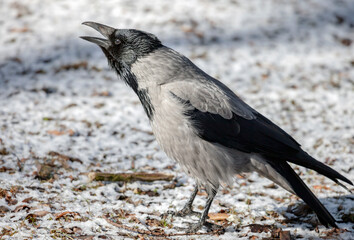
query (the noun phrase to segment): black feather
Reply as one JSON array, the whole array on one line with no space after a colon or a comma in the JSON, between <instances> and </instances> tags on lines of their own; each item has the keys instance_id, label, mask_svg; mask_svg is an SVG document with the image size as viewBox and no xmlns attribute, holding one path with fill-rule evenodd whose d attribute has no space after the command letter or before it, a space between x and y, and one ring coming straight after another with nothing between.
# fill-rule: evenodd
<instances>
[{"instance_id":1,"label":"black feather","mask_svg":"<svg viewBox=\"0 0 354 240\"><path fill-rule=\"evenodd\" d=\"M249 120L234 114L231 119L226 119L219 115L206 112L202 112L192 106L190 102L185 100L179 100L190 109L184 113L191 121L199 137L209 142L217 143L229 148L233 148L246 153L257 153L268 159L277 162L282 162L287 161L312 169L338 183L339 179L353 185L351 181L340 174L331 168L313 158L301 149L300 144L295 141L291 136L258 112L254 112L256 119Z\"/></svg>"},{"instance_id":2,"label":"black feather","mask_svg":"<svg viewBox=\"0 0 354 240\"><path fill-rule=\"evenodd\" d=\"M140 100L145 111L145 112L150 120L152 120L154 112L154 108L152 104L147 90L145 89L140 89L136 92Z\"/></svg>"},{"instance_id":3,"label":"black feather","mask_svg":"<svg viewBox=\"0 0 354 240\"><path fill-rule=\"evenodd\" d=\"M294 171L287 162L279 162L275 163L274 161L269 161L269 164L283 177L284 177L296 194L308 204L310 208L314 210L317 215L320 222L326 227L331 226L337 228L336 222L332 215L331 215L323 205Z\"/></svg>"},{"instance_id":4,"label":"black feather","mask_svg":"<svg viewBox=\"0 0 354 240\"><path fill-rule=\"evenodd\" d=\"M130 71L130 67L123 62L116 61L103 47L102 51L106 54L108 61L110 65L124 81L128 86L130 86L137 95L143 107L145 112L150 120L152 120L154 112L154 108L151 102L149 94L147 90L145 89L139 89L138 82L135 75Z\"/></svg>"}]
</instances>

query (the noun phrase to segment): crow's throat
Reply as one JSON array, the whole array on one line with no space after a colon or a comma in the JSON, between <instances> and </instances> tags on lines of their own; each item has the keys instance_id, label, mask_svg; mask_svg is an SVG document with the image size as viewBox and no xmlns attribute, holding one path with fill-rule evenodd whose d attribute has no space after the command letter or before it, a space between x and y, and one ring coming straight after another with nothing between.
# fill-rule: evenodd
<instances>
[{"instance_id":1,"label":"crow's throat","mask_svg":"<svg viewBox=\"0 0 354 240\"><path fill-rule=\"evenodd\" d=\"M150 121L153 119L154 112L154 108L151 102L151 101L148 90L146 89L139 89L138 82L136 77L130 70L130 66L123 64L113 60L113 61L109 59L109 63L115 70L118 76L119 76L123 79L126 84L130 86L137 95L148 117Z\"/></svg>"}]
</instances>

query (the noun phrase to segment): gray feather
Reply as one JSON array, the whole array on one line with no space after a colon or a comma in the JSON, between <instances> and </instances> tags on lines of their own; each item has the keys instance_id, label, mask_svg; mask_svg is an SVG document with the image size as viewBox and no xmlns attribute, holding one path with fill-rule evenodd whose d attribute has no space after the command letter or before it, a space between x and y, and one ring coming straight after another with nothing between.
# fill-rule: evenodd
<instances>
[{"instance_id":1,"label":"gray feather","mask_svg":"<svg viewBox=\"0 0 354 240\"><path fill-rule=\"evenodd\" d=\"M142 88L151 86L149 84L158 84L163 88L171 92L180 98L191 103L194 107L203 112L208 112L220 115L226 119L232 118L232 112L246 119L254 119L253 109L244 102L221 82L209 76L192 63L190 60L171 49L164 47L159 49L153 54L139 60L132 66L132 71L138 76L139 84Z\"/></svg>"}]
</instances>

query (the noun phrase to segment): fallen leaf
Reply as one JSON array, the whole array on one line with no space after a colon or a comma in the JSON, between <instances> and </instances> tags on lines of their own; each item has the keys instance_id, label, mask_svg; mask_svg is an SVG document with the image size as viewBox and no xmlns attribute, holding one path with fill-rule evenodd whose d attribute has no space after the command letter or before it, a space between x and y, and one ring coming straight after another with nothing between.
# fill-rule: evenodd
<instances>
[{"instance_id":1,"label":"fallen leaf","mask_svg":"<svg viewBox=\"0 0 354 240\"><path fill-rule=\"evenodd\" d=\"M332 189L326 186L322 185L314 185L313 188L317 190L322 190L323 189L328 190L332 190Z\"/></svg>"},{"instance_id":2,"label":"fallen leaf","mask_svg":"<svg viewBox=\"0 0 354 240\"><path fill-rule=\"evenodd\" d=\"M10 153L5 149L7 148L3 147L0 149L0 155L7 155Z\"/></svg>"},{"instance_id":3,"label":"fallen leaf","mask_svg":"<svg viewBox=\"0 0 354 240\"><path fill-rule=\"evenodd\" d=\"M290 231L280 231L279 235L279 239L282 240L291 240L291 238Z\"/></svg>"},{"instance_id":4,"label":"fallen leaf","mask_svg":"<svg viewBox=\"0 0 354 240\"><path fill-rule=\"evenodd\" d=\"M74 212L66 211L61 213L55 214L55 219L57 220L67 215L68 215L72 217L76 216L80 216L80 214L76 212Z\"/></svg>"},{"instance_id":5,"label":"fallen leaf","mask_svg":"<svg viewBox=\"0 0 354 240\"><path fill-rule=\"evenodd\" d=\"M246 226L250 227L251 232L255 233L268 232L275 228L275 226L269 225L253 224L251 224Z\"/></svg>"},{"instance_id":6,"label":"fallen leaf","mask_svg":"<svg viewBox=\"0 0 354 240\"><path fill-rule=\"evenodd\" d=\"M60 71L65 71L81 69L87 69L88 65L89 64L85 61L81 61L81 62L72 63L60 66L60 67L55 70L55 73L62 72Z\"/></svg>"},{"instance_id":7,"label":"fallen leaf","mask_svg":"<svg viewBox=\"0 0 354 240\"><path fill-rule=\"evenodd\" d=\"M4 166L3 165L0 169L0 172L7 172L7 171L11 172L12 170L12 172L15 171L11 168L8 168Z\"/></svg>"},{"instance_id":8,"label":"fallen leaf","mask_svg":"<svg viewBox=\"0 0 354 240\"><path fill-rule=\"evenodd\" d=\"M92 96L95 96L108 97L112 96L112 93L108 91L96 92L96 91L92 93Z\"/></svg>"},{"instance_id":9,"label":"fallen leaf","mask_svg":"<svg viewBox=\"0 0 354 240\"><path fill-rule=\"evenodd\" d=\"M225 213L209 213L208 216L210 220L218 221L225 220L229 217L229 214Z\"/></svg>"},{"instance_id":10,"label":"fallen leaf","mask_svg":"<svg viewBox=\"0 0 354 240\"><path fill-rule=\"evenodd\" d=\"M8 193L5 197L5 199L9 206L10 205L16 205L18 202L18 200L11 198L13 197L9 194Z\"/></svg>"},{"instance_id":11,"label":"fallen leaf","mask_svg":"<svg viewBox=\"0 0 354 240\"><path fill-rule=\"evenodd\" d=\"M23 200L21 201L24 203L29 203L33 201L33 197L30 197L26 198Z\"/></svg>"},{"instance_id":12,"label":"fallen leaf","mask_svg":"<svg viewBox=\"0 0 354 240\"><path fill-rule=\"evenodd\" d=\"M11 211L10 210L8 207L4 206L0 206L0 213L3 213Z\"/></svg>"},{"instance_id":13,"label":"fallen leaf","mask_svg":"<svg viewBox=\"0 0 354 240\"><path fill-rule=\"evenodd\" d=\"M32 214L36 216L38 217L42 217L48 214L49 212L44 210L42 211L37 211Z\"/></svg>"},{"instance_id":14,"label":"fallen leaf","mask_svg":"<svg viewBox=\"0 0 354 240\"><path fill-rule=\"evenodd\" d=\"M147 217L145 222L146 224L146 225L154 227L161 227L163 226L161 221L153 218Z\"/></svg>"},{"instance_id":15,"label":"fallen leaf","mask_svg":"<svg viewBox=\"0 0 354 240\"><path fill-rule=\"evenodd\" d=\"M20 28L12 28L8 31L15 33L23 33L28 32L31 30L27 27L24 27Z\"/></svg>"},{"instance_id":16,"label":"fallen leaf","mask_svg":"<svg viewBox=\"0 0 354 240\"><path fill-rule=\"evenodd\" d=\"M0 188L0 198L3 198L7 196L8 195L8 191L5 189Z\"/></svg>"},{"instance_id":17,"label":"fallen leaf","mask_svg":"<svg viewBox=\"0 0 354 240\"><path fill-rule=\"evenodd\" d=\"M29 206L24 204L25 205L20 205L16 207L13 211L14 212L18 212L24 210L28 211L29 210L32 208L30 207Z\"/></svg>"},{"instance_id":18,"label":"fallen leaf","mask_svg":"<svg viewBox=\"0 0 354 240\"><path fill-rule=\"evenodd\" d=\"M276 184L272 183L271 184L264 186L264 188L273 189L277 189L278 188Z\"/></svg>"},{"instance_id":19,"label":"fallen leaf","mask_svg":"<svg viewBox=\"0 0 354 240\"><path fill-rule=\"evenodd\" d=\"M37 167L37 172L35 172L35 178L42 180L48 180L52 178L57 171L57 167L51 164L46 164L42 163L44 164L38 164Z\"/></svg>"},{"instance_id":20,"label":"fallen leaf","mask_svg":"<svg viewBox=\"0 0 354 240\"><path fill-rule=\"evenodd\" d=\"M59 160L65 161L78 162L82 164L83 163L80 159L68 156L54 151L51 151L47 154L50 156L58 159Z\"/></svg>"},{"instance_id":21,"label":"fallen leaf","mask_svg":"<svg viewBox=\"0 0 354 240\"><path fill-rule=\"evenodd\" d=\"M66 134L70 136L76 135L75 134L75 132L71 129L66 130L61 131L55 130L47 130L47 133L51 135L59 136L66 135Z\"/></svg>"}]
</instances>

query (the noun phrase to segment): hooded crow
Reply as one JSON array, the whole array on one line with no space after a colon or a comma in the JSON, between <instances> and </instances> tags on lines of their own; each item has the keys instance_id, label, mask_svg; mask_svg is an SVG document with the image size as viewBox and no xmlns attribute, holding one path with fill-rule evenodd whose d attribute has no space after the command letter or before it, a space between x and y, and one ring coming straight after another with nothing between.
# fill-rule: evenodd
<instances>
[{"instance_id":1,"label":"hooded crow","mask_svg":"<svg viewBox=\"0 0 354 240\"><path fill-rule=\"evenodd\" d=\"M261 175L273 181L285 189L303 199L316 213L320 222L326 226L337 227L336 221L332 216L290 166L289 162L314 170L343 186L340 180L352 185L351 181L326 165L318 161L302 150L298 142L278 126L241 100L237 95L221 82L210 76L195 65L187 58L174 50L163 45L157 37L150 33L133 29L117 29L101 24L93 22L84 22L83 24L92 27L102 34L105 38L85 36L81 38L99 45L108 60L109 65L114 69L118 76L130 86L137 95L149 119L154 134L158 142L167 155L179 163L183 170L196 180L196 187L184 208L176 213L179 217L195 213L192 209L192 204L199 187L205 187L208 194L208 198L203 212L198 222L190 226L188 232L196 232L205 224L209 209L220 185L224 183L230 183L234 175L239 173L256 171Z\"/></svg>"}]
</instances>

